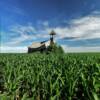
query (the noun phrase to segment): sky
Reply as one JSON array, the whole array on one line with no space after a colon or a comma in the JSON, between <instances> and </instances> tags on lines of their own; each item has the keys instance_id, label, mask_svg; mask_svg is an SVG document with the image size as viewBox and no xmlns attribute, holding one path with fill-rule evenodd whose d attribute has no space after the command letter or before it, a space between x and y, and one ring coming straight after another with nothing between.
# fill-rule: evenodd
<instances>
[{"instance_id":1,"label":"sky","mask_svg":"<svg viewBox=\"0 0 100 100\"><path fill-rule=\"evenodd\" d=\"M56 32L55 40L58 44L62 46L66 52L95 52L93 51L99 52L100 50L100 0L0 0L0 52L27 52L27 47L33 43L31 42L38 42L46 40L48 40L50 31L53 30ZM75 37L74 39L70 39L69 37Z\"/></svg>"}]
</instances>

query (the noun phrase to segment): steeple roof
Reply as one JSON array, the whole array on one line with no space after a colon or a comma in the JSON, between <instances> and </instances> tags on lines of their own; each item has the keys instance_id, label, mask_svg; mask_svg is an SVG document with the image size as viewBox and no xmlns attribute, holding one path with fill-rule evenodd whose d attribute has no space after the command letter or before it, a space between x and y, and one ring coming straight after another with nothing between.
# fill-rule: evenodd
<instances>
[{"instance_id":1,"label":"steeple roof","mask_svg":"<svg viewBox=\"0 0 100 100\"><path fill-rule=\"evenodd\" d=\"M55 31L53 29L50 33L50 35L56 35Z\"/></svg>"}]
</instances>

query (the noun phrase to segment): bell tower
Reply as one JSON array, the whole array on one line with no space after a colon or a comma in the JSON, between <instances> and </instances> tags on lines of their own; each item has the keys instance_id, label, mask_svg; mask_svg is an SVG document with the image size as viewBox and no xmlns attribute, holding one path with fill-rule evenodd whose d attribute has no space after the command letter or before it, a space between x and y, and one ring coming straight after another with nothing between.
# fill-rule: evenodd
<instances>
[{"instance_id":1,"label":"bell tower","mask_svg":"<svg viewBox=\"0 0 100 100\"><path fill-rule=\"evenodd\" d=\"M56 35L56 34L53 29L50 33L50 45L53 45L54 43L54 35Z\"/></svg>"}]
</instances>

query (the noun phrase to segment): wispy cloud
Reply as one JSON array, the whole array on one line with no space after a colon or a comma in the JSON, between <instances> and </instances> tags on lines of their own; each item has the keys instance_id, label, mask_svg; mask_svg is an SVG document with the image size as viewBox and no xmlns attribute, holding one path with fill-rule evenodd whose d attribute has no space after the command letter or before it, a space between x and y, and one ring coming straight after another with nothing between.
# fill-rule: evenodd
<instances>
[{"instance_id":1,"label":"wispy cloud","mask_svg":"<svg viewBox=\"0 0 100 100\"><path fill-rule=\"evenodd\" d=\"M80 18L71 20L69 24L71 25L69 27L65 26L67 27L57 27L54 29L57 33L59 36L60 37L70 37L68 36L72 37L70 36L79 37L81 39L89 39L96 38L100 38L100 12L99 15L92 13L93 14Z\"/></svg>"},{"instance_id":2,"label":"wispy cloud","mask_svg":"<svg viewBox=\"0 0 100 100\"><path fill-rule=\"evenodd\" d=\"M5 46L7 47L3 46L1 47L0 48L0 53L27 53L28 50L27 47L9 47Z\"/></svg>"},{"instance_id":3,"label":"wispy cloud","mask_svg":"<svg viewBox=\"0 0 100 100\"><path fill-rule=\"evenodd\" d=\"M84 52L100 52L100 47L80 47L82 46L78 47L70 47L65 45L61 45L65 52L69 53L73 53Z\"/></svg>"},{"instance_id":4,"label":"wispy cloud","mask_svg":"<svg viewBox=\"0 0 100 100\"><path fill-rule=\"evenodd\" d=\"M57 34L57 39L59 39L67 37L79 37L76 39L80 40L79 39L83 40L81 39L89 39L100 38L100 12L94 11L96 12L92 12L91 14L84 17L76 18L78 19L73 19L68 23L68 21L65 21L70 25L68 27L67 25L64 27L59 26L55 27L49 27L49 22L46 22L42 23L42 25L45 24L43 29L40 30L41 32L48 33L52 30L56 30L55 31ZM41 36L43 35L41 34L40 34ZM44 36L46 35L45 33Z\"/></svg>"},{"instance_id":5,"label":"wispy cloud","mask_svg":"<svg viewBox=\"0 0 100 100\"><path fill-rule=\"evenodd\" d=\"M74 39L72 43L76 41L80 41L79 40L83 41L83 43L87 44L86 48L84 49L87 51L92 51L92 50L96 51L97 49L97 52L100 48L98 48L96 47L97 43L99 46L98 41L94 43L89 41L95 39L98 39L99 41L100 37L100 12L95 12L97 11L93 12L89 15L84 17L76 18L78 19L73 19L70 21L69 22L69 26L66 25L65 27L58 26L56 27L50 27L49 25L49 21L47 21L41 22L41 26L43 27L39 28L35 28L32 24L22 25L16 25L9 27L10 31L9 37L11 33L13 35L13 39L12 37L6 44L5 42L5 46L20 46L21 43L26 41L37 40L45 38L45 39L49 38L48 32L49 34L52 29L57 33L56 38L57 42L59 40L63 41L60 39L67 37L79 37L75 39ZM83 47L82 46L75 49L68 46L67 43L65 42L64 44L67 44L65 45L64 46L61 44L65 49L68 49L68 51L74 50L77 51L82 51ZM91 46L92 47L87 47L87 46ZM67 22L68 24L68 21ZM85 45L84 46L85 48Z\"/></svg>"},{"instance_id":6,"label":"wispy cloud","mask_svg":"<svg viewBox=\"0 0 100 100\"><path fill-rule=\"evenodd\" d=\"M49 21L45 20L47 21L41 21L41 20L37 22L38 24L39 25L43 27L49 27Z\"/></svg>"},{"instance_id":7,"label":"wispy cloud","mask_svg":"<svg viewBox=\"0 0 100 100\"><path fill-rule=\"evenodd\" d=\"M34 40L32 41L36 40L45 38L46 40L49 36L48 32L45 30L47 26L48 27L47 23L49 22L45 22L42 24L43 28L43 29L36 29L32 24L22 25L14 25L9 27L9 34L8 32L10 39L9 41L5 43L5 45L10 46L17 46L21 44L22 42Z\"/></svg>"},{"instance_id":8,"label":"wispy cloud","mask_svg":"<svg viewBox=\"0 0 100 100\"><path fill-rule=\"evenodd\" d=\"M70 53L74 53L77 52L75 53L82 52L100 52L100 47L69 47L65 45L62 45L63 48L65 52ZM22 47L11 47L3 46L1 47L0 48L0 53L27 53L28 52L28 48L26 46Z\"/></svg>"},{"instance_id":9,"label":"wispy cloud","mask_svg":"<svg viewBox=\"0 0 100 100\"><path fill-rule=\"evenodd\" d=\"M36 33L36 31L34 27L32 25L28 24L29 25L15 25L10 27L10 31L13 32L19 33L21 35L27 35L28 34L29 35L33 33Z\"/></svg>"},{"instance_id":10,"label":"wispy cloud","mask_svg":"<svg viewBox=\"0 0 100 100\"><path fill-rule=\"evenodd\" d=\"M22 42L33 39L34 40L37 38L35 37L34 36L34 35L36 32L35 28L31 25L25 25L27 26L20 25L17 25L10 27L10 31L11 33L10 34L14 33L12 34L16 35L12 37L14 38L9 39L11 40L6 43L5 44L5 45L14 46L20 45Z\"/></svg>"}]
</instances>

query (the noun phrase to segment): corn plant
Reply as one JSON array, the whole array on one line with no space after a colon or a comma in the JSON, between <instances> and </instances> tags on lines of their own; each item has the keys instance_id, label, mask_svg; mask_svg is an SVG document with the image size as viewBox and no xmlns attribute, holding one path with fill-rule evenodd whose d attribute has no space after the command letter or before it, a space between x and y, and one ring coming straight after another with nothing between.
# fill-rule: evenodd
<instances>
[{"instance_id":1,"label":"corn plant","mask_svg":"<svg viewBox=\"0 0 100 100\"><path fill-rule=\"evenodd\" d=\"M0 54L0 100L100 100L100 54L98 53L83 53L75 54L71 53L67 54L44 54L36 53L34 54Z\"/></svg>"}]
</instances>

